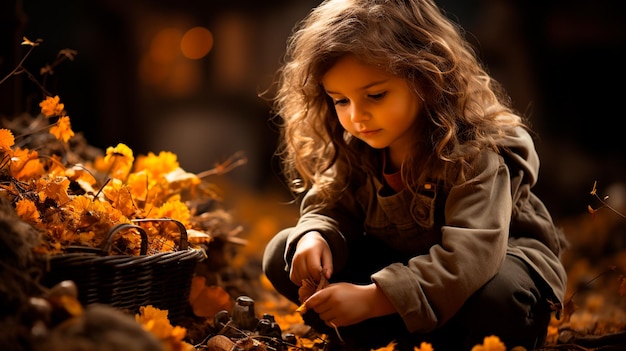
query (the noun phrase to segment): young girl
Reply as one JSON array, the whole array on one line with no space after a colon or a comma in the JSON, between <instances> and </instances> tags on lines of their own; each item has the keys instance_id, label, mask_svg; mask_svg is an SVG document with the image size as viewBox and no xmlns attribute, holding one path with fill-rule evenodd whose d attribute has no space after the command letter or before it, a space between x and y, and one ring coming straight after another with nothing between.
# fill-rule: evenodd
<instances>
[{"instance_id":1,"label":"young girl","mask_svg":"<svg viewBox=\"0 0 626 351\"><path fill-rule=\"evenodd\" d=\"M326 0L299 24L289 41L275 101L276 114L283 118L281 149L285 175L294 192L301 194L301 217L295 226L281 231L267 245L262 269L277 291L307 310L303 320L317 330L337 339L330 342L341 349L368 350L396 341L398 350L411 350L425 341L437 350L466 350L495 334L509 349L519 345L531 350L543 344L552 312L559 309L565 293L566 275L560 259L565 240L532 188L537 181L539 160L524 120L513 111L504 92L480 64L459 28L445 17L432 0ZM329 285L309 296L306 287L328 281Z\"/></svg>"}]
</instances>

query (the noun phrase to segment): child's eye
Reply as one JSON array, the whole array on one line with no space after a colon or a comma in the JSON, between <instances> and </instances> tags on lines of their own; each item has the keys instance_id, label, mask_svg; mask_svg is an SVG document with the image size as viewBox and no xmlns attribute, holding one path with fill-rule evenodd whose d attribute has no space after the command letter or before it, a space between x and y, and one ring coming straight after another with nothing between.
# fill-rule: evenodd
<instances>
[{"instance_id":1,"label":"child's eye","mask_svg":"<svg viewBox=\"0 0 626 351\"><path fill-rule=\"evenodd\" d=\"M334 105L343 105L347 104L348 100L349 99L337 99L335 100L334 101Z\"/></svg>"},{"instance_id":2,"label":"child's eye","mask_svg":"<svg viewBox=\"0 0 626 351\"><path fill-rule=\"evenodd\" d=\"M381 92L383 93L374 94L370 94L367 96L371 99L375 100L379 100L385 97L386 93L387 92Z\"/></svg>"}]
</instances>

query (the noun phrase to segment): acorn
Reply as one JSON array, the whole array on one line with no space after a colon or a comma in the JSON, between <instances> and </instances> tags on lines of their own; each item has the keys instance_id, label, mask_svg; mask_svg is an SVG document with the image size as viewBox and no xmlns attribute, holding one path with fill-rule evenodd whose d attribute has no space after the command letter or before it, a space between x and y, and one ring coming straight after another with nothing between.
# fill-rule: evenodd
<instances>
[{"instance_id":1,"label":"acorn","mask_svg":"<svg viewBox=\"0 0 626 351\"><path fill-rule=\"evenodd\" d=\"M207 342L207 346L209 351L243 351L243 348L239 346L229 338L223 335L217 335L210 338Z\"/></svg>"}]
</instances>

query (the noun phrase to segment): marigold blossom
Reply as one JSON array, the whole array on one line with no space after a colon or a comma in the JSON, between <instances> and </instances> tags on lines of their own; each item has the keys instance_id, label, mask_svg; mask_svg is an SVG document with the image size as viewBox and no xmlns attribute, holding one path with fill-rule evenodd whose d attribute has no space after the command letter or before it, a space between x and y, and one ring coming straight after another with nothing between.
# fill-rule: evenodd
<instances>
[{"instance_id":1,"label":"marigold blossom","mask_svg":"<svg viewBox=\"0 0 626 351\"><path fill-rule=\"evenodd\" d=\"M11 131L7 129L0 129L0 150L10 150L10 148L14 145L15 141L14 137Z\"/></svg>"},{"instance_id":2,"label":"marigold blossom","mask_svg":"<svg viewBox=\"0 0 626 351\"><path fill-rule=\"evenodd\" d=\"M189 220L191 216L189 207L182 202L176 199L164 203L161 207L158 208L158 218L171 218L177 220L187 226L189 225Z\"/></svg>"},{"instance_id":3,"label":"marigold blossom","mask_svg":"<svg viewBox=\"0 0 626 351\"><path fill-rule=\"evenodd\" d=\"M492 335L490 336L486 336L483 341L483 345L475 345L472 349L471 351L506 351L506 347L504 343L496 336Z\"/></svg>"},{"instance_id":4,"label":"marigold blossom","mask_svg":"<svg viewBox=\"0 0 626 351\"><path fill-rule=\"evenodd\" d=\"M56 137L56 139L66 142L75 135L74 131L71 128L70 118L67 116L61 116L55 125L50 128L50 133Z\"/></svg>"},{"instance_id":5,"label":"marigold blossom","mask_svg":"<svg viewBox=\"0 0 626 351\"><path fill-rule=\"evenodd\" d=\"M17 148L13 151L13 156L11 159L11 166L10 164L11 173L15 179L24 181L42 176L44 173L44 166L40 161L38 152L33 150Z\"/></svg>"},{"instance_id":6,"label":"marigold blossom","mask_svg":"<svg viewBox=\"0 0 626 351\"><path fill-rule=\"evenodd\" d=\"M49 96L44 99L39 105L41 108L41 113L46 117L60 116L64 110L64 104L60 103L60 99L58 95L53 97Z\"/></svg>"},{"instance_id":7,"label":"marigold blossom","mask_svg":"<svg viewBox=\"0 0 626 351\"><path fill-rule=\"evenodd\" d=\"M134 161L133 151L127 145L120 143L115 147L108 147L106 151L106 155L104 158L104 166L107 167L106 171L113 177L121 180L125 180L132 168Z\"/></svg>"},{"instance_id":8,"label":"marigold blossom","mask_svg":"<svg viewBox=\"0 0 626 351\"><path fill-rule=\"evenodd\" d=\"M420 347L414 347L414 351L434 351L433 347L430 343L424 342L423 341L420 345Z\"/></svg>"},{"instance_id":9,"label":"marigold blossom","mask_svg":"<svg viewBox=\"0 0 626 351\"><path fill-rule=\"evenodd\" d=\"M139 171L146 170L156 177L159 176L164 175L178 168L179 164L177 160L177 155L171 152L165 151L161 151L158 156L151 152L150 151L147 155L138 157L135 163L135 171Z\"/></svg>"},{"instance_id":10,"label":"marigold blossom","mask_svg":"<svg viewBox=\"0 0 626 351\"><path fill-rule=\"evenodd\" d=\"M135 315L135 320L142 325L144 329L150 332L163 343L166 350L179 350L183 351L190 350L196 350L193 346L183 341L187 331L186 328L178 326L172 326L168 318L168 310L161 310L150 305L140 307L139 313Z\"/></svg>"}]
</instances>

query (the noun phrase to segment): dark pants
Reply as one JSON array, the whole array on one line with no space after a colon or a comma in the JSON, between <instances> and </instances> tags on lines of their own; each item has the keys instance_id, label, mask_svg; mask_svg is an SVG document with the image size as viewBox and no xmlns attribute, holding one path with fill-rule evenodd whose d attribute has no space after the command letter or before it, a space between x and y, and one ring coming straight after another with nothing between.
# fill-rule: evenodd
<instances>
[{"instance_id":1,"label":"dark pants","mask_svg":"<svg viewBox=\"0 0 626 351\"><path fill-rule=\"evenodd\" d=\"M400 317L396 314L372 319L350 326L339 328L340 335L346 343L339 349L346 350L369 350L387 345L390 341L395 341L397 350L413 350L413 346L419 346L421 342L430 342L435 350L470 350L474 345L483 343L484 337L492 335L499 337L508 350L518 345L530 350L540 347L544 343L551 314L551 309L545 295L548 290L539 288L543 284L523 261L514 256L507 255L500 272L469 298L455 316L443 326L429 333L409 333ZM335 272L329 282L344 281L364 284L371 283L370 274L390 263L399 261L399 254L387 248L379 242L366 236L357 248L352 247L348 266L340 272ZM263 271L277 291L296 304L301 304L298 300L298 287L289 280L289 272L285 271L284 250L289 229L285 229L276 235L267 245L263 259ZM335 331L324 324L314 311L308 311L303 317L306 324L331 337L336 336Z\"/></svg>"}]
</instances>

